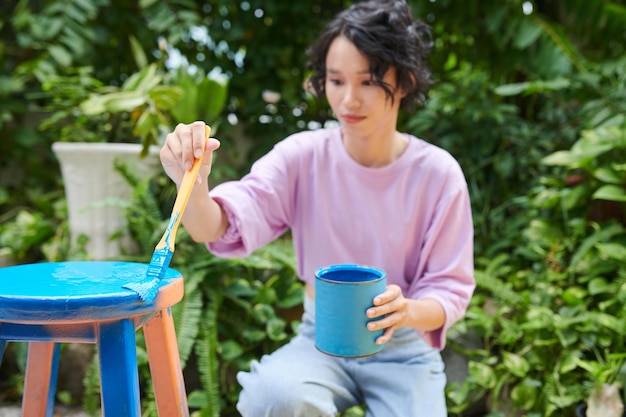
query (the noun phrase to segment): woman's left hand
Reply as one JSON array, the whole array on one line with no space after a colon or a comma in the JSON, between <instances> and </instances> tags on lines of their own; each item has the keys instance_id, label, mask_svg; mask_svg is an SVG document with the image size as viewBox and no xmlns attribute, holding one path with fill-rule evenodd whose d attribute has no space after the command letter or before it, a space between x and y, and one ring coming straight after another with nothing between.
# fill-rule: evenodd
<instances>
[{"instance_id":1,"label":"woman's left hand","mask_svg":"<svg viewBox=\"0 0 626 417\"><path fill-rule=\"evenodd\" d=\"M374 307L369 308L366 312L367 317L372 318L383 317L378 320L368 322L368 330L376 330L385 329L383 335L376 339L376 344L383 344L388 342L391 338L395 330L406 325L407 323L409 301L404 296L399 286L395 285L389 285L383 293L375 297L373 301Z\"/></svg>"}]
</instances>

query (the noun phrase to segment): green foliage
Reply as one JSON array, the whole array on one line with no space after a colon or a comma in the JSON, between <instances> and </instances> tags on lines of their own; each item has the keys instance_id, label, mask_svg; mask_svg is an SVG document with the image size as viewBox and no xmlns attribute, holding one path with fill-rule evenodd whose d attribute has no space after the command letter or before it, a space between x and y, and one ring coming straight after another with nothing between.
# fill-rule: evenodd
<instances>
[{"instance_id":1,"label":"green foliage","mask_svg":"<svg viewBox=\"0 0 626 417\"><path fill-rule=\"evenodd\" d=\"M464 402L476 395L489 397L491 409L507 415L537 415L546 416L571 414L578 403L583 402L596 386L618 380L622 385L626 329L626 268L623 260L626 254L625 175L623 166L626 129L622 112L626 101L626 96L611 92L624 91L626 68L610 61L597 67L593 81L594 89L589 90L586 82L573 83L577 97L589 97L588 105L577 110L575 121L584 127L568 149L554 151L540 159L541 175L529 184L526 195L515 198L511 221L514 225L500 241L492 243L490 250L499 254L494 257L478 256L476 274L478 290L460 330L476 332L483 337L485 349L467 353L470 359L470 377L460 386L451 387L448 398L458 412L463 412ZM547 100L569 100L572 90L543 92ZM602 107L595 104L602 100Z\"/></svg>"},{"instance_id":2,"label":"green foliage","mask_svg":"<svg viewBox=\"0 0 626 417\"><path fill-rule=\"evenodd\" d=\"M84 393L82 404L83 409L89 416L94 417L96 416L100 409L100 374L98 357L95 353L83 379Z\"/></svg>"},{"instance_id":3,"label":"green foliage","mask_svg":"<svg viewBox=\"0 0 626 417\"><path fill-rule=\"evenodd\" d=\"M65 222L66 210L64 202L58 193L42 194L34 192L28 194L34 207L22 206L16 206L0 215L0 245L3 255L7 256L13 260L23 263L38 260L43 258L52 261L61 259L68 255L69 239Z\"/></svg>"}]
</instances>

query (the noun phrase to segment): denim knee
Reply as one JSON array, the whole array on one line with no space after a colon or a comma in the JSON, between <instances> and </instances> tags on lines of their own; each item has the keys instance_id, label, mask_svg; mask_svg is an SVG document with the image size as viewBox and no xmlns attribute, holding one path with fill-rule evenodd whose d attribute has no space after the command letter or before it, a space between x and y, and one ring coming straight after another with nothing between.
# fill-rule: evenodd
<instances>
[{"instance_id":1,"label":"denim knee","mask_svg":"<svg viewBox=\"0 0 626 417\"><path fill-rule=\"evenodd\" d=\"M294 381L289 378L277 378L270 381L262 378L258 378L248 373L240 372L237 376L242 388L236 408L243 417L331 417L335 415L337 410L330 396L324 394L324 388L316 384L310 384Z\"/></svg>"}]
</instances>

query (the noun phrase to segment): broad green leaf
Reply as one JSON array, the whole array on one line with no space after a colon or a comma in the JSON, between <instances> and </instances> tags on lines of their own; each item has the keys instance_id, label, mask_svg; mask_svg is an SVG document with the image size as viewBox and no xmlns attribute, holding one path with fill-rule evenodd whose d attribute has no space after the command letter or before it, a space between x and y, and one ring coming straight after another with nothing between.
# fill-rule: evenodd
<instances>
[{"instance_id":1,"label":"broad green leaf","mask_svg":"<svg viewBox=\"0 0 626 417\"><path fill-rule=\"evenodd\" d=\"M503 96L509 96L523 94L533 94L564 89L570 87L570 81L563 78L558 78L551 80L544 80L510 84L500 85L494 89L495 94Z\"/></svg>"},{"instance_id":2,"label":"broad green leaf","mask_svg":"<svg viewBox=\"0 0 626 417\"><path fill-rule=\"evenodd\" d=\"M168 110L173 108L182 95L182 91L178 87L168 86L156 86L150 91L149 96L154 102L155 106L159 109L164 110Z\"/></svg>"},{"instance_id":3,"label":"broad green leaf","mask_svg":"<svg viewBox=\"0 0 626 417\"><path fill-rule=\"evenodd\" d=\"M604 259L609 258L614 259L620 261L626 261L626 246L622 244L616 243L599 243L595 245L595 246L598 251L599 255Z\"/></svg>"},{"instance_id":4,"label":"broad green leaf","mask_svg":"<svg viewBox=\"0 0 626 417\"><path fill-rule=\"evenodd\" d=\"M256 295L257 290L251 287L248 281L244 279L235 279L226 289L228 294L240 297L250 297Z\"/></svg>"},{"instance_id":5,"label":"broad green leaf","mask_svg":"<svg viewBox=\"0 0 626 417\"><path fill-rule=\"evenodd\" d=\"M527 228L523 231L523 235L530 241L538 244L544 247L549 247L560 242L563 236L562 230L554 224L544 219L537 219L531 221Z\"/></svg>"},{"instance_id":6,"label":"broad green leaf","mask_svg":"<svg viewBox=\"0 0 626 417\"><path fill-rule=\"evenodd\" d=\"M131 47L132 53L138 68L145 68L148 64L148 60L142 46L133 35L129 36L129 40Z\"/></svg>"},{"instance_id":7,"label":"broad green leaf","mask_svg":"<svg viewBox=\"0 0 626 417\"><path fill-rule=\"evenodd\" d=\"M285 328L286 324L284 320L278 317L272 317L266 324L266 329L268 337L272 340L277 341L281 341L286 339L287 335L285 332Z\"/></svg>"},{"instance_id":8,"label":"broad green leaf","mask_svg":"<svg viewBox=\"0 0 626 417\"><path fill-rule=\"evenodd\" d=\"M148 92L162 81L162 77L158 72L157 63L153 63L141 69L141 71L134 73L126 80L122 86L122 90L127 91L131 91Z\"/></svg>"},{"instance_id":9,"label":"broad green leaf","mask_svg":"<svg viewBox=\"0 0 626 417\"><path fill-rule=\"evenodd\" d=\"M516 354L508 352L503 352L503 363L507 370L511 372L515 376L522 378L526 377L529 370L529 365L527 361L522 357Z\"/></svg>"},{"instance_id":10,"label":"broad green leaf","mask_svg":"<svg viewBox=\"0 0 626 417\"><path fill-rule=\"evenodd\" d=\"M561 190L561 195L562 209L568 210L573 209L581 204L586 204L588 197L588 193L585 187L575 187L571 188L566 188Z\"/></svg>"},{"instance_id":11,"label":"broad green leaf","mask_svg":"<svg viewBox=\"0 0 626 417\"><path fill-rule=\"evenodd\" d=\"M571 168L577 168L588 164L595 161L597 157L612 150L622 148L626 146L626 134L616 127L609 127L583 131L580 138L572 147L570 151L558 151L542 159L543 164L554 165L567 166Z\"/></svg>"},{"instance_id":12,"label":"broad green leaf","mask_svg":"<svg viewBox=\"0 0 626 417\"><path fill-rule=\"evenodd\" d=\"M603 182L611 184L621 185L624 181L624 172L619 172L613 167L606 166L602 166L597 169L593 172L594 177Z\"/></svg>"},{"instance_id":13,"label":"broad green leaf","mask_svg":"<svg viewBox=\"0 0 626 417\"><path fill-rule=\"evenodd\" d=\"M292 285L287 293L282 295L277 301L277 306L281 308L291 308L296 306L302 304L304 295L304 286L299 283L295 283L297 284Z\"/></svg>"},{"instance_id":14,"label":"broad green leaf","mask_svg":"<svg viewBox=\"0 0 626 417\"><path fill-rule=\"evenodd\" d=\"M176 123L190 123L201 118L198 111L200 107L198 100L198 84L194 78L188 73L188 69L185 67L180 67L177 72L176 78L174 82L177 87L181 89L181 94L176 103L172 108L172 114ZM204 121L208 123L210 121Z\"/></svg>"},{"instance_id":15,"label":"broad green leaf","mask_svg":"<svg viewBox=\"0 0 626 417\"><path fill-rule=\"evenodd\" d=\"M530 83L528 82L524 82L522 83L518 83L502 85L499 86L494 89L495 94L503 96L509 96L518 95L528 90Z\"/></svg>"},{"instance_id":16,"label":"broad green leaf","mask_svg":"<svg viewBox=\"0 0 626 417\"><path fill-rule=\"evenodd\" d=\"M511 394L511 398L518 409L527 410L531 409L534 405L536 401L537 397L537 388L529 385L526 385L523 381L512 388Z\"/></svg>"},{"instance_id":17,"label":"broad green leaf","mask_svg":"<svg viewBox=\"0 0 626 417\"><path fill-rule=\"evenodd\" d=\"M626 202L626 191L623 186L611 185L604 185L597 190L593 195L593 199L598 199L605 200L621 202Z\"/></svg>"},{"instance_id":18,"label":"broad green leaf","mask_svg":"<svg viewBox=\"0 0 626 417\"><path fill-rule=\"evenodd\" d=\"M534 23L532 19L528 18L523 20L516 35L514 39L514 43L517 48L522 49L526 48L536 41L542 32L542 28Z\"/></svg>"},{"instance_id":19,"label":"broad green leaf","mask_svg":"<svg viewBox=\"0 0 626 417\"><path fill-rule=\"evenodd\" d=\"M70 53L63 47L59 45L51 45L48 50L50 54L57 63L61 66L70 66L72 63L72 57Z\"/></svg>"},{"instance_id":20,"label":"broad green leaf","mask_svg":"<svg viewBox=\"0 0 626 417\"><path fill-rule=\"evenodd\" d=\"M595 312L589 312L590 316L593 321L597 324L607 328L608 329L614 331L621 333L620 334L624 332L623 325L620 320L620 319L612 315L603 313Z\"/></svg>"},{"instance_id":21,"label":"broad green leaf","mask_svg":"<svg viewBox=\"0 0 626 417\"><path fill-rule=\"evenodd\" d=\"M571 151L558 151L543 158L541 162L547 165L566 166L572 168L578 168L586 165L598 156L611 150L613 146L605 144L594 144L583 142L577 142L581 146L573 147Z\"/></svg>"},{"instance_id":22,"label":"broad green leaf","mask_svg":"<svg viewBox=\"0 0 626 417\"><path fill-rule=\"evenodd\" d=\"M577 351L569 351L565 356L559 363L559 374L566 374L572 371L578 367L579 358L581 353Z\"/></svg>"},{"instance_id":23,"label":"broad green leaf","mask_svg":"<svg viewBox=\"0 0 626 417\"><path fill-rule=\"evenodd\" d=\"M191 408L196 408L201 409L205 407L208 403L208 396L206 392L201 390L194 390L188 395L187 400L188 406Z\"/></svg>"},{"instance_id":24,"label":"broad green leaf","mask_svg":"<svg viewBox=\"0 0 626 417\"><path fill-rule=\"evenodd\" d=\"M573 305L577 305L586 303L586 296L588 295L587 291L583 288L576 286L573 286L566 288L562 295L562 298L565 303L571 306Z\"/></svg>"},{"instance_id":25,"label":"broad green leaf","mask_svg":"<svg viewBox=\"0 0 626 417\"><path fill-rule=\"evenodd\" d=\"M221 348L221 355L222 359L226 360L230 360L235 359L242 355L243 349L237 341L233 340L226 340L220 344Z\"/></svg>"},{"instance_id":26,"label":"broad green leaf","mask_svg":"<svg viewBox=\"0 0 626 417\"><path fill-rule=\"evenodd\" d=\"M572 61L581 72L586 72L586 63L583 57L568 37L564 35L562 31L558 26L540 18L538 14L533 14L533 17L537 25L542 27L543 31L549 36L557 47L559 47L560 51Z\"/></svg>"},{"instance_id":27,"label":"broad green leaf","mask_svg":"<svg viewBox=\"0 0 626 417\"><path fill-rule=\"evenodd\" d=\"M575 404L580 401L580 397L576 395L564 395L558 394L560 395L551 395L547 398L558 407L556 408L562 409L566 408Z\"/></svg>"},{"instance_id":28,"label":"broad green leaf","mask_svg":"<svg viewBox=\"0 0 626 417\"><path fill-rule=\"evenodd\" d=\"M484 388L493 388L496 383L496 376L494 371L491 366L473 361L470 361L468 365L468 370L469 374L475 381L478 385Z\"/></svg>"},{"instance_id":29,"label":"broad green leaf","mask_svg":"<svg viewBox=\"0 0 626 417\"><path fill-rule=\"evenodd\" d=\"M140 115L136 122L135 126L133 130L133 134L139 137L143 137L146 135L156 127L155 124L154 115L146 111L140 113Z\"/></svg>"},{"instance_id":30,"label":"broad green leaf","mask_svg":"<svg viewBox=\"0 0 626 417\"><path fill-rule=\"evenodd\" d=\"M134 92L121 92L117 93L113 93L105 97L105 106L107 111L112 112L131 111L140 106L146 104L146 97L141 94Z\"/></svg>"},{"instance_id":31,"label":"broad green leaf","mask_svg":"<svg viewBox=\"0 0 626 417\"><path fill-rule=\"evenodd\" d=\"M269 306L275 303L278 298L275 289L270 286L266 284L259 290L255 298L255 302L263 303Z\"/></svg>"},{"instance_id":32,"label":"broad green leaf","mask_svg":"<svg viewBox=\"0 0 626 417\"><path fill-rule=\"evenodd\" d=\"M255 320L259 323L267 323L271 318L275 316L274 311L270 305L266 304L256 304L252 310L252 314Z\"/></svg>"},{"instance_id":33,"label":"broad green leaf","mask_svg":"<svg viewBox=\"0 0 626 417\"><path fill-rule=\"evenodd\" d=\"M228 90L226 80L219 78L204 78L198 87L197 105L203 120L210 124L216 121L226 103Z\"/></svg>"},{"instance_id":34,"label":"broad green leaf","mask_svg":"<svg viewBox=\"0 0 626 417\"><path fill-rule=\"evenodd\" d=\"M620 225L611 225L596 232L585 238L571 257L570 268L575 271L581 271L584 267L584 260L590 250L599 242L604 242L609 240L614 236L619 235L623 233L623 227Z\"/></svg>"},{"instance_id":35,"label":"broad green leaf","mask_svg":"<svg viewBox=\"0 0 626 417\"><path fill-rule=\"evenodd\" d=\"M577 164L580 160L580 156L575 154L570 151L557 151L541 159L543 163L547 165L564 166L571 166Z\"/></svg>"},{"instance_id":36,"label":"broad green leaf","mask_svg":"<svg viewBox=\"0 0 626 417\"><path fill-rule=\"evenodd\" d=\"M140 7L143 9L145 9L153 5L159 1L160 0L140 0L139 3Z\"/></svg>"},{"instance_id":37,"label":"broad green leaf","mask_svg":"<svg viewBox=\"0 0 626 417\"><path fill-rule=\"evenodd\" d=\"M553 329L555 322L555 313L549 309L545 307L531 307L526 314L526 319L520 326L524 329L528 330L535 329Z\"/></svg>"},{"instance_id":38,"label":"broad green leaf","mask_svg":"<svg viewBox=\"0 0 626 417\"><path fill-rule=\"evenodd\" d=\"M596 295L612 291L612 287L610 283L609 283L603 278L594 278L589 282L588 287L590 296Z\"/></svg>"},{"instance_id":39,"label":"broad green leaf","mask_svg":"<svg viewBox=\"0 0 626 417\"><path fill-rule=\"evenodd\" d=\"M256 329L247 329L242 332L242 335L245 339L246 340L250 342L258 342L262 341L266 338L266 334L264 331Z\"/></svg>"},{"instance_id":40,"label":"broad green leaf","mask_svg":"<svg viewBox=\"0 0 626 417\"><path fill-rule=\"evenodd\" d=\"M469 384L459 384L455 382L450 382L446 395L447 399L448 399L455 405L466 405L468 401L469 391ZM461 410L466 409L463 406Z\"/></svg>"}]
</instances>

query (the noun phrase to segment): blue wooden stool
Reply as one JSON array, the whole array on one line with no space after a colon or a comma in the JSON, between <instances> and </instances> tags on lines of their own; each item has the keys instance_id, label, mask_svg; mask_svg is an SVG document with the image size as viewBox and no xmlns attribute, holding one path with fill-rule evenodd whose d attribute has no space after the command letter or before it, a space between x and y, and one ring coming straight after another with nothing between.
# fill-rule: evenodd
<instances>
[{"instance_id":1,"label":"blue wooden stool","mask_svg":"<svg viewBox=\"0 0 626 417\"><path fill-rule=\"evenodd\" d=\"M142 302L136 293L122 287L127 283L144 281L148 265L128 262L61 262L22 265L0 268L0 362L7 341L29 341L29 346L22 409L23 417L52 417L57 377L60 342L97 343L100 367L102 412L104 417L141 417L141 412L135 338L136 329L143 328L158 412L161 417L188 417L189 413L173 322L170 308L183 298L183 278L179 272L169 268L161 283L156 299L151 303Z\"/></svg>"}]
</instances>

